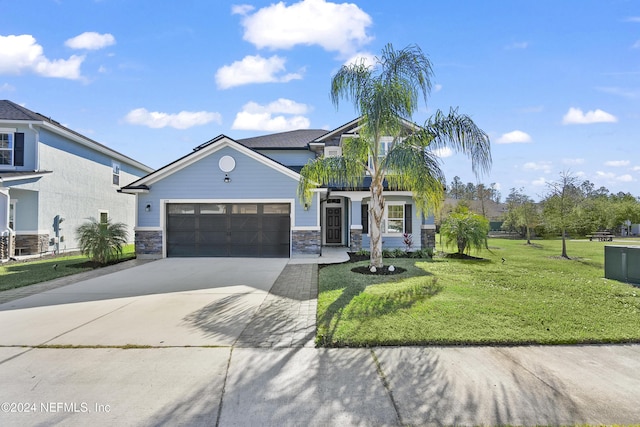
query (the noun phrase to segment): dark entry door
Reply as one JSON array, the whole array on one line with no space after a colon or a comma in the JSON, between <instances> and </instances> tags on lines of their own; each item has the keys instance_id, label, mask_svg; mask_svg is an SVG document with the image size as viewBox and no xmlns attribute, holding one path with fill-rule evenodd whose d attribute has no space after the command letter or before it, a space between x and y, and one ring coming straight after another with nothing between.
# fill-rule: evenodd
<instances>
[{"instance_id":1,"label":"dark entry door","mask_svg":"<svg viewBox=\"0 0 640 427\"><path fill-rule=\"evenodd\" d=\"M290 252L290 204L199 204L168 204L167 209L167 255L181 257L288 257Z\"/></svg>"},{"instance_id":2,"label":"dark entry door","mask_svg":"<svg viewBox=\"0 0 640 427\"><path fill-rule=\"evenodd\" d=\"M338 244L342 242L342 228L341 224L342 210L339 206L335 208L327 208L326 213L326 243L338 243Z\"/></svg>"}]
</instances>

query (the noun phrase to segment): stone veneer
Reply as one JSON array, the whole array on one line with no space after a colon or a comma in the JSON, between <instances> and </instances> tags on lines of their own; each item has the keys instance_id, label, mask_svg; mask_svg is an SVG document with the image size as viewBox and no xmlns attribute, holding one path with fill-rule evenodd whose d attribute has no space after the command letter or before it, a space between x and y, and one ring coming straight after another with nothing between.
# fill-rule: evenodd
<instances>
[{"instance_id":1,"label":"stone veneer","mask_svg":"<svg viewBox=\"0 0 640 427\"><path fill-rule=\"evenodd\" d=\"M421 248L425 249L428 248L435 248L436 242L436 230L434 225L423 225L421 228Z\"/></svg>"},{"instance_id":2,"label":"stone veneer","mask_svg":"<svg viewBox=\"0 0 640 427\"><path fill-rule=\"evenodd\" d=\"M292 230L292 254L307 254L320 255L321 251L321 232L318 230Z\"/></svg>"},{"instance_id":3,"label":"stone veneer","mask_svg":"<svg viewBox=\"0 0 640 427\"><path fill-rule=\"evenodd\" d=\"M138 258L162 258L163 254L163 235L162 230L156 230L152 231L135 231L135 251Z\"/></svg>"},{"instance_id":4,"label":"stone veneer","mask_svg":"<svg viewBox=\"0 0 640 427\"><path fill-rule=\"evenodd\" d=\"M49 251L49 234L43 234L25 235L19 234L21 235L15 235L14 256L19 254L17 248L23 248L21 252L22 255L35 254L40 254Z\"/></svg>"},{"instance_id":5,"label":"stone veneer","mask_svg":"<svg viewBox=\"0 0 640 427\"><path fill-rule=\"evenodd\" d=\"M351 228L350 233L350 251L355 252L360 251L362 248L362 228L356 229Z\"/></svg>"},{"instance_id":6,"label":"stone veneer","mask_svg":"<svg viewBox=\"0 0 640 427\"><path fill-rule=\"evenodd\" d=\"M10 252L10 248L15 248L15 235L9 236L0 236L0 260L6 260L14 255Z\"/></svg>"}]
</instances>

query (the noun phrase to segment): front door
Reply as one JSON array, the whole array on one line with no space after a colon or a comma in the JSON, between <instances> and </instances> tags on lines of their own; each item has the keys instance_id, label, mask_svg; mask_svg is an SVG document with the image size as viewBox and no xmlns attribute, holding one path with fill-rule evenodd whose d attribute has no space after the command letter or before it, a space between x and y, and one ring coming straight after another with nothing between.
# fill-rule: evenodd
<instances>
[{"instance_id":1,"label":"front door","mask_svg":"<svg viewBox=\"0 0 640 427\"><path fill-rule=\"evenodd\" d=\"M338 244L342 243L342 229L341 225L342 209L341 207L337 207L333 208L326 208L326 243L328 244L333 243L333 244L337 243Z\"/></svg>"}]
</instances>

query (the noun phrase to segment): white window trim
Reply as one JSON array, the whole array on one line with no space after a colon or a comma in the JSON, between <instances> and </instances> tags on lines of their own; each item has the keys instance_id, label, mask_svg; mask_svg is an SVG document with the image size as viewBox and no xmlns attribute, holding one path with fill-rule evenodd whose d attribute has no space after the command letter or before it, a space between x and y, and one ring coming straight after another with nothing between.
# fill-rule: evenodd
<instances>
[{"instance_id":1,"label":"white window trim","mask_svg":"<svg viewBox=\"0 0 640 427\"><path fill-rule=\"evenodd\" d=\"M98 223L102 223L101 220L102 213L107 215L107 220L109 220L109 212L110 211L106 210L99 209L98 212Z\"/></svg>"},{"instance_id":2,"label":"white window trim","mask_svg":"<svg viewBox=\"0 0 640 427\"><path fill-rule=\"evenodd\" d=\"M120 187L121 170L121 166L120 162L112 161L111 174L111 184L116 187ZM113 180L114 176L118 176L118 184L113 183ZM117 172L116 174L115 170L117 166Z\"/></svg>"},{"instance_id":3,"label":"white window trim","mask_svg":"<svg viewBox=\"0 0 640 427\"><path fill-rule=\"evenodd\" d=\"M403 235L406 228L405 219L405 202L399 201L393 201L391 202L386 202L383 214L382 235L390 237L398 237ZM402 232L389 232L387 227L388 223L388 206L402 206ZM394 220L398 220L395 217Z\"/></svg>"},{"instance_id":4,"label":"white window trim","mask_svg":"<svg viewBox=\"0 0 640 427\"><path fill-rule=\"evenodd\" d=\"M0 149L0 151L11 151L11 164L0 164L0 168L6 169L10 168L13 169L15 165L15 133L17 129L13 128L0 128L0 134L6 134L10 136L11 140L11 145L9 149Z\"/></svg>"},{"instance_id":5,"label":"white window trim","mask_svg":"<svg viewBox=\"0 0 640 427\"><path fill-rule=\"evenodd\" d=\"M10 224L9 228L13 231L15 232L16 228L17 217L16 213L17 205L17 200L11 200L10 203L8 222ZM13 222L12 227L11 226L11 222Z\"/></svg>"}]
</instances>

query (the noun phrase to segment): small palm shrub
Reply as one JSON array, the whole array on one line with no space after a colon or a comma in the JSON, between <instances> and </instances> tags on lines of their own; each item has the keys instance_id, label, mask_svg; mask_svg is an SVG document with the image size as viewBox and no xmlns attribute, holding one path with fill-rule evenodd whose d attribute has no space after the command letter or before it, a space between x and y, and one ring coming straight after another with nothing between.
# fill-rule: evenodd
<instances>
[{"instance_id":1,"label":"small palm shrub","mask_svg":"<svg viewBox=\"0 0 640 427\"><path fill-rule=\"evenodd\" d=\"M457 246L457 254L462 255L469 252L472 248L478 250L487 247L487 242L489 230L489 221L483 216L472 212L463 207L450 215L442 225L441 232L445 239L447 245L453 245Z\"/></svg>"},{"instance_id":2,"label":"small palm shrub","mask_svg":"<svg viewBox=\"0 0 640 427\"><path fill-rule=\"evenodd\" d=\"M103 265L111 261L117 260L123 252L123 248L127 243L128 235L126 223L112 223L110 219L103 223L99 222L94 218L89 218L88 221L77 228L76 233L82 254L88 257L93 261Z\"/></svg>"}]
</instances>

